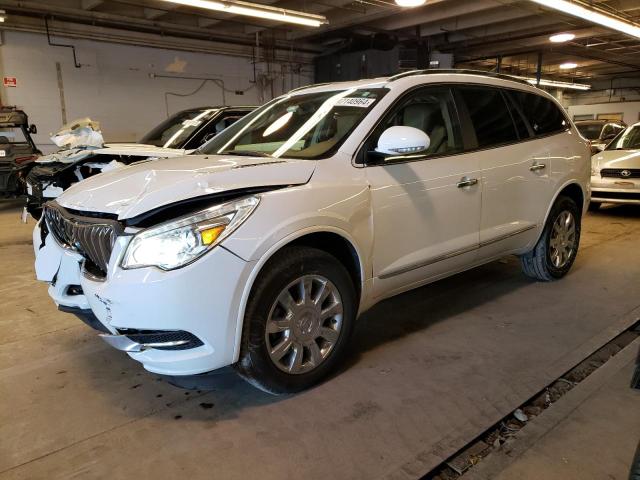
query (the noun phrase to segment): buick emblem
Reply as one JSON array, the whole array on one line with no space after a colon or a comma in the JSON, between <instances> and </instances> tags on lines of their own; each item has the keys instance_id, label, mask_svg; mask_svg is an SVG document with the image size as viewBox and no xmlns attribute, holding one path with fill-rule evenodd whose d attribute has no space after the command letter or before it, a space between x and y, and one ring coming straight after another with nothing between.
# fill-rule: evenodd
<instances>
[{"instance_id":1,"label":"buick emblem","mask_svg":"<svg viewBox=\"0 0 640 480\"><path fill-rule=\"evenodd\" d=\"M627 178L631 176L631 171L627 170L622 170L620 174L622 175L620 176Z\"/></svg>"}]
</instances>

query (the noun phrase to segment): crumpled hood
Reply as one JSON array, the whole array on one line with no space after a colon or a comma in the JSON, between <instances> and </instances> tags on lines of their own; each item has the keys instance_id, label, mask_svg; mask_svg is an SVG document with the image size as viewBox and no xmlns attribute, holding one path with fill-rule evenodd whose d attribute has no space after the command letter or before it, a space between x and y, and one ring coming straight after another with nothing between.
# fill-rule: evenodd
<instances>
[{"instance_id":1,"label":"crumpled hood","mask_svg":"<svg viewBox=\"0 0 640 480\"><path fill-rule=\"evenodd\" d=\"M636 169L640 168L640 150L606 150L597 154L592 157L592 163L594 167L600 169L607 168Z\"/></svg>"},{"instance_id":2,"label":"crumpled hood","mask_svg":"<svg viewBox=\"0 0 640 480\"><path fill-rule=\"evenodd\" d=\"M56 200L63 207L77 210L115 214L121 219L131 218L155 208L191 198L244 188L268 186L304 184L309 180L315 168L316 162L308 160L285 160L263 157L217 156L211 155L191 155L180 158L144 161L92 177L72 186Z\"/></svg>"},{"instance_id":3,"label":"crumpled hood","mask_svg":"<svg viewBox=\"0 0 640 480\"><path fill-rule=\"evenodd\" d=\"M100 155L110 155L133 156L159 158L167 158L183 156L189 152L185 150L157 147L152 145L136 144L115 144L107 144L102 148L96 148L92 147L84 148L76 148L64 150L40 157L36 162L44 164L51 163L58 163L71 164L92 157Z\"/></svg>"}]
</instances>

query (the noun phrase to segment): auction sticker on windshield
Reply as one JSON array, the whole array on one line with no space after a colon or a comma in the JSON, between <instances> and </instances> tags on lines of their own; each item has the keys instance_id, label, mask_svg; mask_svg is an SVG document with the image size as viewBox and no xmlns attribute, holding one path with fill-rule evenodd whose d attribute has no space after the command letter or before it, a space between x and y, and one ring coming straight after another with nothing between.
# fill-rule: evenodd
<instances>
[{"instance_id":1,"label":"auction sticker on windshield","mask_svg":"<svg viewBox=\"0 0 640 480\"><path fill-rule=\"evenodd\" d=\"M346 97L337 101L336 106L347 106L356 107L367 108L373 104L376 99L370 98Z\"/></svg>"}]
</instances>

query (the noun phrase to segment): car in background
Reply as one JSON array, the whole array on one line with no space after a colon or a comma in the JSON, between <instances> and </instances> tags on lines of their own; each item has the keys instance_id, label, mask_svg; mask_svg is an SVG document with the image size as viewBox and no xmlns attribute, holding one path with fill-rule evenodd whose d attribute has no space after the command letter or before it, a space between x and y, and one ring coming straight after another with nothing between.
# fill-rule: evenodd
<instances>
[{"instance_id":1,"label":"car in background","mask_svg":"<svg viewBox=\"0 0 640 480\"><path fill-rule=\"evenodd\" d=\"M0 197L9 197L23 194L25 189L24 178L36 159L41 154L31 136L38 131L35 125L29 125L27 113L15 107L0 107Z\"/></svg>"},{"instance_id":2,"label":"car in background","mask_svg":"<svg viewBox=\"0 0 640 480\"><path fill-rule=\"evenodd\" d=\"M608 143L626 128L626 124L620 121L600 120L585 120L581 121L576 121L575 124L581 135L590 142L592 155L604 150Z\"/></svg>"},{"instance_id":3,"label":"car in background","mask_svg":"<svg viewBox=\"0 0 640 480\"><path fill-rule=\"evenodd\" d=\"M526 276L548 282L567 275L578 253L582 214L589 201L589 148L554 97L517 78L483 72L424 70L384 78L308 86L276 98L229 127L199 150L198 154L135 164L90 178L68 189L55 201L47 203L33 234L37 278L49 284L49 294L61 310L73 313L100 332L105 341L143 364L147 370L170 377L173 383L192 386L206 373L232 364L247 381L270 393L297 392L319 382L338 366L349 350L349 339L357 316L381 300L510 254L519 255Z\"/></svg>"},{"instance_id":4,"label":"car in background","mask_svg":"<svg viewBox=\"0 0 640 480\"><path fill-rule=\"evenodd\" d=\"M78 145L40 158L36 161L36 165L29 173L26 180L27 198L26 209L34 218L39 219L44 203L57 197L72 184L102 172L121 167L141 160L183 156L203 145L236 121L256 108L251 106L222 107L205 107L188 109L178 112L165 120L143 137L138 144L116 143L100 145ZM74 122L62 129L68 134L90 126L91 122Z\"/></svg>"},{"instance_id":5,"label":"car in background","mask_svg":"<svg viewBox=\"0 0 640 480\"><path fill-rule=\"evenodd\" d=\"M627 204L640 204L640 122L627 128L621 133L601 152L592 157L591 184L592 196L590 206L590 210L597 210L602 203Z\"/></svg>"}]
</instances>

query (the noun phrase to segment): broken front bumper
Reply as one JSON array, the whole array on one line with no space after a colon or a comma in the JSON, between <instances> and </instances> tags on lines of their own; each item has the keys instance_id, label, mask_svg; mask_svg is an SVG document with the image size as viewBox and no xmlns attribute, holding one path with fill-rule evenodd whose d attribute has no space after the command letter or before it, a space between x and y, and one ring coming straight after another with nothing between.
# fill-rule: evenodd
<instances>
[{"instance_id":1,"label":"broken front bumper","mask_svg":"<svg viewBox=\"0 0 640 480\"><path fill-rule=\"evenodd\" d=\"M36 257L36 272L38 279L49 283L49 294L62 309L74 309L92 312L107 332L103 332L103 339L113 346L126 352L151 372L167 375L189 375L207 372L236 362L241 328L237 318L243 293L253 266L221 247L217 247L196 262L177 270L165 272L155 268L123 270L117 265L130 237L119 237L110 259L107 278L97 279L83 271L83 258L79 253L59 245L50 234L42 241L39 225L35 227L33 238ZM197 339L188 344L174 337L181 332L188 333Z\"/></svg>"}]
</instances>

